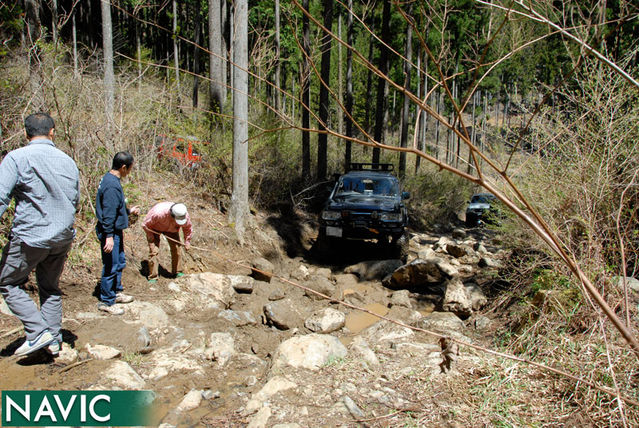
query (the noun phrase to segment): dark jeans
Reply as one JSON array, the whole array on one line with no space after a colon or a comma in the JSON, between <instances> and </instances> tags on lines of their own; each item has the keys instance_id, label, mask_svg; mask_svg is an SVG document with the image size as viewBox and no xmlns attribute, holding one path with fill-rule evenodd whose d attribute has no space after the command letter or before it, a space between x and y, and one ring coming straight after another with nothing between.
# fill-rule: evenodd
<instances>
[{"instance_id":1,"label":"dark jeans","mask_svg":"<svg viewBox=\"0 0 639 428\"><path fill-rule=\"evenodd\" d=\"M115 302L117 292L121 292L123 289L121 282L122 273L126 265L122 232L120 231L113 235L113 248L111 253L107 253L103 250L106 238L106 235L102 234L99 236L101 245L101 251L103 267L101 281L100 301L112 306Z\"/></svg>"}]
</instances>

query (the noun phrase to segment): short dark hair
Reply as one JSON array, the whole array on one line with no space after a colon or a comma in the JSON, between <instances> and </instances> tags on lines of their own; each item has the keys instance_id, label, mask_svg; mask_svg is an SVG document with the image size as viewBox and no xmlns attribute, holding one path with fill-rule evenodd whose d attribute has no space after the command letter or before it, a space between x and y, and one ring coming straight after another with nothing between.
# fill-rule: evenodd
<instances>
[{"instance_id":1,"label":"short dark hair","mask_svg":"<svg viewBox=\"0 0 639 428\"><path fill-rule=\"evenodd\" d=\"M49 132L55 127L54 121L49 114L43 112L39 112L30 115L25 118L24 124L27 136L30 139L37 136L48 136Z\"/></svg>"},{"instance_id":2,"label":"short dark hair","mask_svg":"<svg viewBox=\"0 0 639 428\"><path fill-rule=\"evenodd\" d=\"M112 166L112 170L119 170L123 166L129 167L133 164L134 160L133 156L127 151L117 152L113 159Z\"/></svg>"}]
</instances>

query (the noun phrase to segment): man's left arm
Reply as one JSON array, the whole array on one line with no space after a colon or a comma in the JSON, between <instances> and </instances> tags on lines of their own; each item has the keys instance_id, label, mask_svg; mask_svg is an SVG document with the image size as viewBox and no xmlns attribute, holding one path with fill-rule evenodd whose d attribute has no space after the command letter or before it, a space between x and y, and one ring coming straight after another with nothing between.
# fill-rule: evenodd
<instances>
[{"instance_id":1,"label":"man's left arm","mask_svg":"<svg viewBox=\"0 0 639 428\"><path fill-rule=\"evenodd\" d=\"M187 251L190 247L190 243L192 235L192 224L190 218L187 217L187 222L182 226L185 242L184 244Z\"/></svg>"},{"instance_id":2,"label":"man's left arm","mask_svg":"<svg viewBox=\"0 0 639 428\"><path fill-rule=\"evenodd\" d=\"M18 179L17 167L13 158L7 155L0 165L0 217L2 217L10 204L12 193L17 183Z\"/></svg>"}]
</instances>

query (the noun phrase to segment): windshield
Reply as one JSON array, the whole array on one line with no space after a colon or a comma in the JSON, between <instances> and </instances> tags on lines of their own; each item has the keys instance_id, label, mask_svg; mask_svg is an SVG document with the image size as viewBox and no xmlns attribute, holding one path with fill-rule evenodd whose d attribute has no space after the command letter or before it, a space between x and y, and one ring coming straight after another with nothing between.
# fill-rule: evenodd
<instances>
[{"instance_id":1,"label":"windshield","mask_svg":"<svg viewBox=\"0 0 639 428\"><path fill-rule=\"evenodd\" d=\"M382 177L376 178L348 177L342 177L339 182L337 187L336 196L347 194L357 193L365 195L390 196L394 196L398 194L399 190L397 182L391 179Z\"/></svg>"},{"instance_id":2,"label":"windshield","mask_svg":"<svg viewBox=\"0 0 639 428\"><path fill-rule=\"evenodd\" d=\"M473 195L471 201L471 203L480 203L489 204L495 199L494 196L490 195L485 195L481 194L483 195Z\"/></svg>"}]
</instances>

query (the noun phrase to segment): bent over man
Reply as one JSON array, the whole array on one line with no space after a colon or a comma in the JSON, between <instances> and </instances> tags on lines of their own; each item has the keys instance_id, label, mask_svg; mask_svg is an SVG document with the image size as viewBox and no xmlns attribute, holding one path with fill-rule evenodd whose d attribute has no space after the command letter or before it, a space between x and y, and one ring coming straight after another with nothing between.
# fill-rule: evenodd
<instances>
[{"instance_id":1,"label":"bent over man","mask_svg":"<svg viewBox=\"0 0 639 428\"><path fill-rule=\"evenodd\" d=\"M125 178L132 171L134 160L132 155L127 152L118 152L113 159L111 170L105 174L99 185L96 198L96 215L97 219L96 232L101 244L101 251L103 266L100 287L100 302L97 309L113 315L121 315L125 311L116 303L130 303L134 298L123 293L123 287L121 281L123 271L126 265L123 237L123 230L129 227L128 213L139 215L139 207L127 208L124 194L121 184L121 179Z\"/></svg>"},{"instance_id":2,"label":"bent over man","mask_svg":"<svg viewBox=\"0 0 639 428\"><path fill-rule=\"evenodd\" d=\"M9 308L23 323L27 339L14 353L19 356L26 355L45 347L55 356L59 353L61 342L62 302L59 280L75 234L73 225L79 201L79 173L74 160L53 145L54 121L47 113L37 113L27 116L24 124L28 144L7 154L0 165L0 217L6 211L12 197L16 200L15 212L9 240L4 248L0 265L0 290ZM21 287L28 279L30 272L35 269L40 301L40 309Z\"/></svg>"},{"instance_id":3,"label":"bent over man","mask_svg":"<svg viewBox=\"0 0 639 428\"><path fill-rule=\"evenodd\" d=\"M185 250L189 250L192 233L192 225L185 205L180 203L166 202L161 202L152 207L146 216L143 222L143 227L146 233L149 246L149 282L153 283L157 281L158 273L158 258L160 239L160 235L164 234L168 239L171 254L172 266L172 274L177 277L182 276L179 267L180 261L179 248L180 240L179 229L183 230Z\"/></svg>"}]
</instances>

